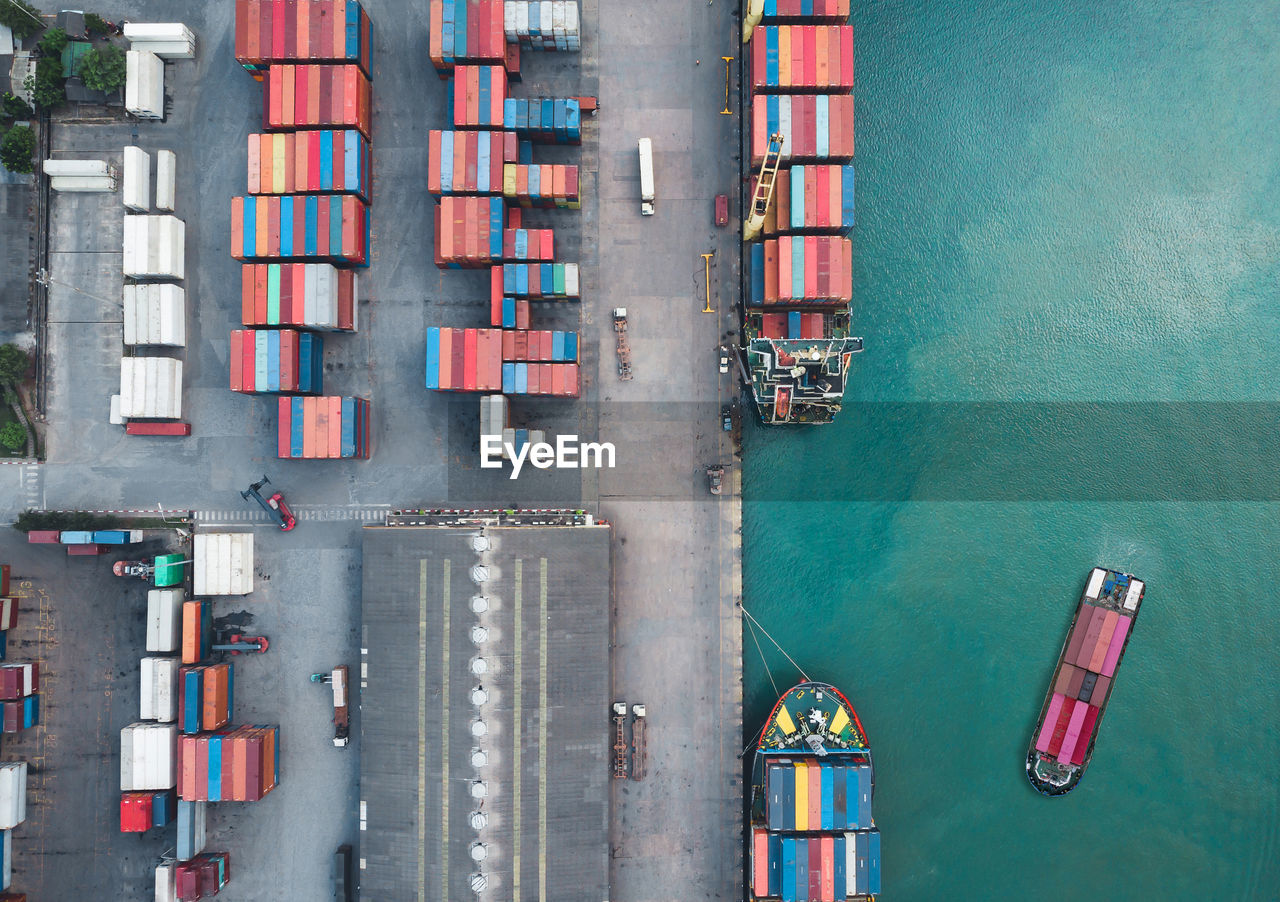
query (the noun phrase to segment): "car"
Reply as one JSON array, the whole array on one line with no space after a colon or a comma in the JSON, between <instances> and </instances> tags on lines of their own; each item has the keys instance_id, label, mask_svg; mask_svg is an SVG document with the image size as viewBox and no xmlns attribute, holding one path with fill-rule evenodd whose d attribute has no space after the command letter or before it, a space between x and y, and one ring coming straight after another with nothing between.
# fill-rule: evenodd
<instances>
[{"instance_id":1,"label":"car","mask_svg":"<svg viewBox=\"0 0 1280 902\"><path fill-rule=\"evenodd\" d=\"M722 492L722 482L724 471L724 466L716 464L708 467L706 471L709 478L709 488L712 495L720 495Z\"/></svg>"},{"instance_id":2,"label":"car","mask_svg":"<svg viewBox=\"0 0 1280 902\"><path fill-rule=\"evenodd\" d=\"M715 222L716 226L722 227L727 225L729 220L728 205L728 194L718 194L715 199Z\"/></svg>"},{"instance_id":3,"label":"car","mask_svg":"<svg viewBox=\"0 0 1280 902\"><path fill-rule=\"evenodd\" d=\"M732 412L729 406L726 405L721 408L721 419L723 432L731 432L733 428L733 419Z\"/></svg>"},{"instance_id":4,"label":"car","mask_svg":"<svg viewBox=\"0 0 1280 902\"><path fill-rule=\"evenodd\" d=\"M269 497L264 498L260 491L263 486L270 484L270 480L264 475L262 480L253 484L246 490L241 492L242 498L248 499L252 498L273 517L282 531L292 530L296 524L296 519L283 498L281 492L275 492Z\"/></svg>"},{"instance_id":5,"label":"car","mask_svg":"<svg viewBox=\"0 0 1280 902\"><path fill-rule=\"evenodd\" d=\"M730 359L728 350L724 346L720 346L719 351L719 374L727 374L729 371L729 367Z\"/></svg>"}]
</instances>

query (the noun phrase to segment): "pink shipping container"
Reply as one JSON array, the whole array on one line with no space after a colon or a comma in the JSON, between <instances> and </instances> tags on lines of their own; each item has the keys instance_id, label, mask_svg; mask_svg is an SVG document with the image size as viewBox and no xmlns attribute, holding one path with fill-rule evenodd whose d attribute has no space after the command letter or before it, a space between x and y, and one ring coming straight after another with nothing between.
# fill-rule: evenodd
<instances>
[{"instance_id":1,"label":"pink shipping container","mask_svg":"<svg viewBox=\"0 0 1280 902\"><path fill-rule=\"evenodd\" d=\"M1051 739L1064 703L1066 699L1061 693L1055 692L1051 699L1035 745L1038 752L1048 753Z\"/></svg>"},{"instance_id":2,"label":"pink shipping container","mask_svg":"<svg viewBox=\"0 0 1280 902\"><path fill-rule=\"evenodd\" d=\"M503 125L504 105L507 94L507 75L503 66L455 66L453 74L453 125L458 128L478 128L501 129Z\"/></svg>"},{"instance_id":3,"label":"pink shipping container","mask_svg":"<svg viewBox=\"0 0 1280 902\"><path fill-rule=\"evenodd\" d=\"M515 161L515 141L506 142L506 132L475 130L464 131L432 130L428 134L428 160L427 183L428 191L435 195L460 194L501 194L503 190L503 163ZM509 144L511 153L507 153Z\"/></svg>"},{"instance_id":4,"label":"pink shipping container","mask_svg":"<svg viewBox=\"0 0 1280 902\"><path fill-rule=\"evenodd\" d=\"M1100 672L1118 621L1119 614L1114 611L1107 611L1104 616L1103 624L1097 641L1092 652L1087 665L1087 669L1096 673Z\"/></svg>"},{"instance_id":5,"label":"pink shipping container","mask_svg":"<svg viewBox=\"0 0 1280 902\"><path fill-rule=\"evenodd\" d=\"M1111 678L1113 675L1123 649L1125 640L1133 619L1127 615L1120 615L1100 672L1104 677Z\"/></svg>"},{"instance_id":6,"label":"pink shipping container","mask_svg":"<svg viewBox=\"0 0 1280 902\"><path fill-rule=\"evenodd\" d=\"M1092 652L1098 641L1105 619L1105 610L1096 607L1092 614L1076 659L1069 662L1087 670Z\"/></svg>"},{"instance_id":7,"label":"pink shipping container","mask_svg":"<svg viewBox=\"0 0 1280 902\"><path fill-rule=\"evenodd\" d=\"M854 152L854 99L852 94L802 94L786 95L757 93L752 98L752 167L759 166L768 148L770 135L780 133L784 136L783 153L784 161L805 162L836 162L853 160Z\"/></svg>"},{"instance_id":8,"label":"pink shipping container","mask_svg":"<svg viewBox=\"0 0 1280 902\"><path fill-rule=\"evenodd\" d=\"M1100 709L1093 705L1086 705L1087 709L1074 750L1070 759L1072 765L1078 766L1083 764L1085 755L1092 740L1096 723L1100 713Z\"/></svg>"},{"instance_id":9,"label":"pink shipping container","mask_svg":"<svg viewBox=\"0 0 1280 902\"><path fill-rule=\"evenodd\" d=\"M751 78L753 93L794 91L850 93L854 86L854 27L847 25L783 25L758 27L753 31L750 44Z\"/></svg>"},{"instance_id":10,"label":"pink shipping container","mask_svg":"<svg viewBox=\"0 0 1280 902\"><path fill-rule=\"evenodd\" d=\"M1089 705L1077 702L1072 710L1071 716L1063 742L1057 758L1058 762L1062 764L1069 763L1080 733Z\"/></svg>"},{"instance_id":11,"label":"pink shipping container","mask_svg":"<svg viewBox=\"0 0 1280 902\"><path fill-rule=\"evenodd\" d=\"M1079 655L1088 627L1089 622L1097 608L1090 605L1082 605L1078 612L1076 620L1068 641L1064 659L1068 663L1074 664Z\"/></svg>"}]
</instances>

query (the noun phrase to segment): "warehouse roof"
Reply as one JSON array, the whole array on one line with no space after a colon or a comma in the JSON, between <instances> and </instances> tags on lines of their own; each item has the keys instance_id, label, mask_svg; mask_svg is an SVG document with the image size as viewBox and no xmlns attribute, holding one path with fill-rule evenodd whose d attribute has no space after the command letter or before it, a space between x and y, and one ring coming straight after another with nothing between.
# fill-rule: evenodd
<instances>
[{"instance_id":1,"label":"warehouse roof","mask_svg":"<svg viewBox=\"0 0 1280 902\"><path fill-rule=\"evenodd\" d=\"M591 902L608 898L608 864L610 527L606 526L478 526L377 526L364 529L361 721L361 899L370 900L539 898Z\"/></svg>"}]
</instances>

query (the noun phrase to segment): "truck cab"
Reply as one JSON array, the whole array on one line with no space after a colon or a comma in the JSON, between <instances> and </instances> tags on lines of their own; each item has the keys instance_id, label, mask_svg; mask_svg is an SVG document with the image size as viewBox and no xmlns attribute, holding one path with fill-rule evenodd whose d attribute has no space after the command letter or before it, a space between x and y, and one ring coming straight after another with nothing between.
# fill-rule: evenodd
<instances>
[{"instance_id":1,"label":"truck cab","mask_svg":"<svg viewBox=\"0 0 1280 902\"><path fill-rule=\"evenodd\" d=\"M638 140L639 163L640 167L641 214L647 216L654 215L655 190L654 181L652 147L651 139L645 137Z\"/></svg>"}]
</instances>

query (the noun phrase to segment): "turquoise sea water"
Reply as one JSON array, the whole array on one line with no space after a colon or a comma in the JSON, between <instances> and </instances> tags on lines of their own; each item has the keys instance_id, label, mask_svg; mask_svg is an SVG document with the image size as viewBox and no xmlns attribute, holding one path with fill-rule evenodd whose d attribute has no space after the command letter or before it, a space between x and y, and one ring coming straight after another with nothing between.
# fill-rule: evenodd
<instances>
[{"instance_id":1,"label":"turquoise sea water","mask_svg":"<svg viewBox=\"0 0 1280 902\"><path fill-rule=\"evenodd\" d=\"M855 320L868 345L843 415L833 427L788 431L749 429L745 479L746 604L812 677L837 683L856 705L877 754L876 819L884 835L885 899L1280 899L1280 462L1280 132L1280 17L1273 3L1133 2L1068 4L1021 2L856 3L858 125ZM1147 597L1103 723L1093 762L1078 789L1061 800L1036 796L1022 774L1025 751L1084 578L1095 563L1130 571L1148 582ZM747 731L756 729L776 695L750 637L746 637ZM796 676L776 653L769 657L780 690Z\"/></svg>"}]
</instances>

